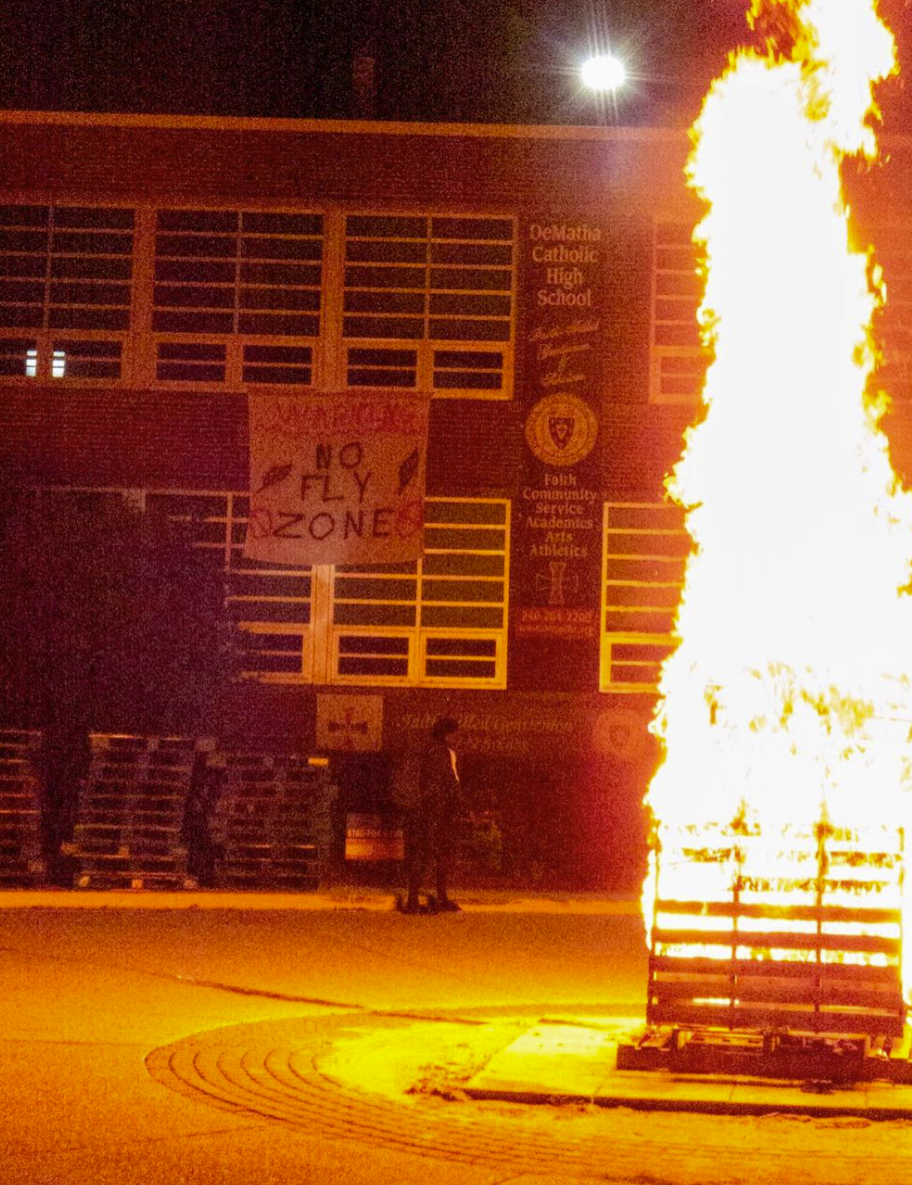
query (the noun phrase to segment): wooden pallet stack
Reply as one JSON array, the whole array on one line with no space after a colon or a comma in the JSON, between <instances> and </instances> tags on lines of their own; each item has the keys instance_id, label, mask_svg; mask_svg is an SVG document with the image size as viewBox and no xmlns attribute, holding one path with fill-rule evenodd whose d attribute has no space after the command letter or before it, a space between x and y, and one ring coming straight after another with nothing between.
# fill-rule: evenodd
<instances>
[{"instance_id":1,"label":"wooden pallet stack","mask_svg":"<svg viewBox=\"0 0 912 1185\"><path fill-rule=\"evenodd\" d=\"M212 816L213 837L217 840L216 883L221 888L313 889L318 885L331 834L330 813L333 792L325 759L228 751L217 758L223 769L221 791Z\"/></svg>"},{"instance_id":2,"label":"wooden pallet stack","mask_svg":"<svg viewBox=\"0 0 912 1185\"><path fill-rule=\"evenodd\" d=\"M0 731L0 888L15 887L32 887L44 880L45 868L41 848L39 787L41 732L5 729Z\"/></svg>"},{"instance_id":3,"label":"wooden pallet stack","mask_svg":"<svg viewBox=\"0 0 912 1185\"><path fill-rule=\"evenodd\" d=\"M688 1029L707 1026L743 1031L857 1035L869 1038L897 1037L903 1034L905 1014L901 980L903 832L891 826L838 827L822 822L815 826L792 826L765 836L757 824L661 830L649 969L647 1018L650 1023Z\"/></svg>"},{"instance_id":4,"label":"wooden pallet stack","mask_svg":"<svg viewBox=\"0 0 912 1185\"><path fill-rule=\"evenodd\" d=\"M187 853L180 837L186 801L197 753L208 746L191 738L92 734L90 768L80 790L72 852L76 862L74 885L78 888L192 888L196 886L187 873Z\"/></svg>"}]
</instances>

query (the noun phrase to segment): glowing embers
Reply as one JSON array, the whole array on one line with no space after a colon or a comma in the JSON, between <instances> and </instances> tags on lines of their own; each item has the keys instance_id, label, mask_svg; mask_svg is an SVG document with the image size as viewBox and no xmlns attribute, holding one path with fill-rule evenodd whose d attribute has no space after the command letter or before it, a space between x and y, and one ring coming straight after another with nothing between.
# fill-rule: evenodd
<instances>
[{"instance_id":1,"label":"glowing embers","mask_svg":"<svg viewBox=\"0 0 912 1185\"><path fill-rule=\"evenodd\" d=\"M659 826L655 845L647 1020L649 1024L822 1034L848 1034L874 1038L902 1036L904 1015L901 982L902 832L890 826L839 828L822 821L814 827L786 827L765 831L741 816L729 825Z\"/></svg>"}]
</instances>

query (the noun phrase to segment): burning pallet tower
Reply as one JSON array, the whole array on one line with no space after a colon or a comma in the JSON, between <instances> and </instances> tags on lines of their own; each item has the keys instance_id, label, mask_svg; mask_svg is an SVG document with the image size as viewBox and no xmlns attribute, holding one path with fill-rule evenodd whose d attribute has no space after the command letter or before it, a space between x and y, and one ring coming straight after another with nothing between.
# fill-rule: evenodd
<instances>
[{"instance_id":1,"label":"burning pallet tower","mask_svg":"<svg viewBox=\"0 0 912 1185\"><path fill-rule=\"evenodd\" d=\"M903 832L891 826L839 828L823 820L813 827L787 827L771 838L743 817L726 826L662 828L656 837L647 1002L648 1031L637 1045L620 1047L618 1069L667 1069L679 1072L845 1081L881 1078L912 1082L912 1064L890 1054L901 1047L906 1017L902 991L902 920ZM682 899L681 888L690 888L689 899Z\"/></svg>"},{"instance_id":2,"label":"burning pallet tower","mask_svg":"<svg viewBox=\"0 0 912 1185\"><path fill-rule=\"evenodd\" d=\"M705 289L699 317L711 355L703 395L705 414L687 433L685 450L667 484L692 537L675 628L680 643L663 665L655 727L665 753L647 796L656 838L643 898L650 950L646 1038L619 1053L620 1068L664 1065L694 1070L841 1079L908 1075L908 1062L889 1056L903 1034L909 975L903 956L903 836L912 833L912 595L912 495L900 488L879 423L887 399L876 388L877 350L870 335L873 313L887 295L870 253L856 248L839 171L845 156L877 160L872 87L895 70L893 38L877 16L875 0L753 0L750 19L764 49L739 51L710 90L696 126L687 180L707 207L694 239L701 245Z\"/></svg>"}]
</instances>

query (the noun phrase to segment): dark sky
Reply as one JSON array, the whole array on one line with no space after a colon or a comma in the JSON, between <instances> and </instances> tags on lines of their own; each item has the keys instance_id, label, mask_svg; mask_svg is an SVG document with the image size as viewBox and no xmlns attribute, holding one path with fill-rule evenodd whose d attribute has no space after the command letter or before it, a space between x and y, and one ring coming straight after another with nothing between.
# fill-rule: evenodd
<instances>
[{"instance_id":1,"label":"dark sky","mask_svg":"<svg viewBox=\"0 0 912 1185\"><path fill-rule=\"evenodd\" d=\"M745 0L0 0L0 106L7 108L337 118L366 114L352 94L352 61L359 48L376 59L374 115L380 119L568 123L678 123L691 120L709 79L721 68L725 51L746 36ZM636 78L616 105L602 105L580 92L575 72L590 46L608 44L625 55ZM881 0L881 9L900 35L912 20L911 0Z\"/></svg>"}]
</instances>

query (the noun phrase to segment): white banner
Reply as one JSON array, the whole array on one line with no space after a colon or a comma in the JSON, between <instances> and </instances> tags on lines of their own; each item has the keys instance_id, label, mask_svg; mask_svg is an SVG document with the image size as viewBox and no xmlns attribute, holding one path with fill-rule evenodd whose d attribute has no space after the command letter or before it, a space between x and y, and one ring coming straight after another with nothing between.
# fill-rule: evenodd
<instances>
[{"instance_id":1,"label":"white banner","mask_svg":"<svg viewBox=\"0 0 912 1185\"><path fill-rule=\"evenodd\" d=\"M377 390L291 396L260 393L249 395L251 501L244 556L253 560L297 567L320 564L393 563L415 559L421 554L429 400L427 396Z\"/></svg>"}]
</instances>

